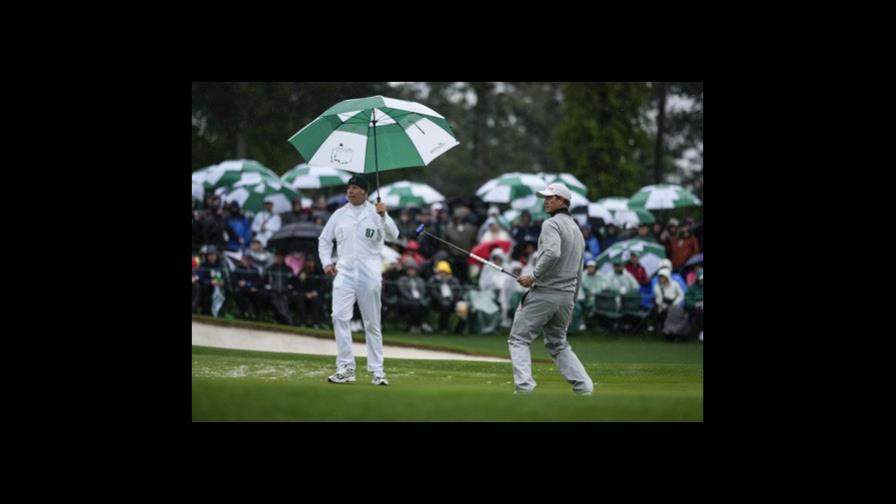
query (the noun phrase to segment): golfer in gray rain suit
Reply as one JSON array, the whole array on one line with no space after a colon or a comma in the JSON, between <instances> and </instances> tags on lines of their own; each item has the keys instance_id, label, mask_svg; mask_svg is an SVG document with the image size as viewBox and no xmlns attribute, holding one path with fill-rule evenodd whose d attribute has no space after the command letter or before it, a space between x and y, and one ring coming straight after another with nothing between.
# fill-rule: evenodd
<instances>
[{"instance_id":1,"label":"golfer in gray rain suit","mask_svg":"<svg viewBox=\"0 0 896 504\"><path fill-rule=\"evenodd\" d=\"M594 387L593 382L569 344L566 337L581 279L585 244L583 236L577 224L569 214L568 208L572 197L569 189L563 183L552 183L544 190L537 193L538 197L545 199L545 209L552 217L544 221L538 243L538 252L533 274L520 276L518 284L532 288L523 298L515 315L508 342L511 356L516 393L527 393L534 390L536 383L532 375L530 345L543 328L544 343L559 371L573 387L573 391L582 395L590 395Z\"/></svg>"}]
</instances>

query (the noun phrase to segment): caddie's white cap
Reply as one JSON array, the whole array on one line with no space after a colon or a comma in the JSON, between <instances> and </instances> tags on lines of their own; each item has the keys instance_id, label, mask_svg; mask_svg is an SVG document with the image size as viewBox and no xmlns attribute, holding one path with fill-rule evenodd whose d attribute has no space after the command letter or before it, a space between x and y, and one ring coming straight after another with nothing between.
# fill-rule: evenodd
<instances>
[{"instance_id":1,"label":"caddie's white cap","mask_svg":"<svg viewBox=\"0 0 896 504\"><path fill-rule=\"evenodd\" d=\"M537 192L536 194L539 198L543 198L549 196L559 196L569 201L572 199L571 192L566 185L562 183L556 182L548 185L546 189Z\"/></svg>"}]
</instances>

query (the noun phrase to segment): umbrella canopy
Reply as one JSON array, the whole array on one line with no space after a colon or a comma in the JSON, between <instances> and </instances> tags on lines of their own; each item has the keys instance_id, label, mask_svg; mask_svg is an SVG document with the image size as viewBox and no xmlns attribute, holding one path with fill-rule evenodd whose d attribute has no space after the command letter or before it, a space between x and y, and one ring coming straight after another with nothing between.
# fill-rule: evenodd
<instances>
[{"instance_id":1,"label":"umbrella canopy","mask_svg":"<svg viewBox=\"0 0 896 504\"><path fill-rule=\"evenodd\" d=\"M655 220L654 216L648 211L642 208L632 208L628 199L619 197L607 197L589 205L589 217L601 217L607 223L612 222L618 226L623 226L627 223L637 224L641 223L652 224ZM612 220L607 220L606 216L608 213Z\"/></svg>"},{"instance_id":2,"label":"umbrella canopy","mask_svg":"<svg viewBox=\"0 0 896 504\"><path fill-rule=\"evenodd\" d=\"M279 181L279 177L270 169L253 160L241 159L243 160L229 160L203 169L193 173L193 181L202 183L206 190L224 187L229 187L241 180L244 174L253 173L259 177L268 180Z\"/></svg>"},{"instance_id":3,"label":"umbrella canopy","mask_svg":"<svg viewBox=\"0 0 896 504\"><path fill-rule=\"evenodd\" d=\"M356 173L371 173L409 167L421 167L429 164L433 159L459 144L452 129L444 117L428 107L418 103L379 96L347 100L333 106L287 140L299 151L310 167L332 167Z\"/></svg>"},{"instance_id":4,"label":"umbrella canopy","mask_svg":"<svg viewBox=\"0 0 896 504\"><path fill-rule=\"evenodd\" d=\"M304 189L317 189L325 187L341 186L346 184L351 176L350 172L329 167L309 167L307 164L303 163L296 166L282 175L281 179L285 186L295 190Z\"/></svg>"},{"instance_id":5,"label":"umbrella canopy","mask_svg":"<svg viewBox=\"0 0 896 504\"><path fill-rule=\"evenodd\" d=\"M511 203L511 208L518 210L530 209L530 213L533 208L544 205L544 200L533 194L513 201ZM570 202L570 211L577 208L586 208L589 204L588 199L575 192L571 193L572 198ZM543 187L538 190L545 189Z\"/></svg>"},{"instance_id":6,"label":"umbrella canopy","mask_svg":"<svg viewBox=\"0 0 896 504\"><path fill-rule=\"evenodd\" d=\"M511 172L489 180L476 191L476 195L485 202L496 203L509 203L530 196L534 197L534 193L545 188L547 184L539 175L529 173ZM533 204L529 203L516 208L520 210L529 208Z\"/></svg>"},{"instance_id":7,"label":"umbrella canopy","mask_svg":"<svg viewBox=\"0 0 896 504\"><path fill-rule=\"evenodd\" d=\"M476 255L485 259L488 260L491 253L495 248L501 248L505 255L509 252L512 247L512 243L505 240L490 240L492 241L483 242L472 248L471 252ZM479 264L479 262L471 257L468 257L468 264Z\"/></svg>"},{"instance_id":8,"label":"umbrella canopy","mask_svg":"<svg viewBox=\"0 0 896 504\"><path fill-rule=\"evenodd\" d=\"M621 256L623 261L628 261L630 251L636 251L640 264L644 267L648 276L652 276L659 268L659 263L666 255L664 247L660 244L639 239L629 239L614 244L600 254L595 259L597 263L598 270L607 274L612 274L612 260Z\"/></svg>"},{"instance_id":9,"label":"umbrella canopy","mask_svg":"<svg viewBox=\"0 0 896 504\"><path fill-rule=\"evenodd\" d=\"M702 201L689 191L678 185L668 184L646 185L628 200L631 208L645 208L649 210L658 209L670 209L694 206L702 206Z\"/></svg>"},{"instance_id":10,"label":"umbrella canopy","mask_svg":"<svg viewBox=\"0 0 896 504\"><path fill-rule=\"evenodd\" d=\"M572 192L577 193L584 197L587 197L587 186L576 177L569 173L556 173L542 172L538 174L544 179L547 184L558 182L565 184Z\"/></svg>"},{"instance_id":11,"label":"umbrella canopy","mask_svg":"<svg viewBox=\"0 0 896 504\"><path fill-rule=\"evenodd\" d=\"M201 183L192 182L192 198L199 201L203 201L204 194L204 190Z\"/></svg>"},{"instance_id":12,"label":"umbrella canopy","mask_svg":"<svg viewBox=\"0 0 896 504\"><path fill-rule=\"evenodd\" d=\"M699 264L703 264L703 253L698 253L689 258L684 265L683 268L686 268L693 265Z\"/></svg>"},{"instance_id":13,"label":"umbrella canopy","mask_svg":"<svg viewBox=\"0 0 896 504\"><path fill-rule=\"evenodd\" d=\"M380 188L382 200L390 209L395 208L420 207L437 202L441 202L445 201L445 197L429 185L421 183L405 181L401 181L386 185ZM373 202L377 199L372 194L369 199Z\"/></svg>"},{"instance_id":14,"label":"umbrella canopy","mask_svg":"<svg viewBox=\"0 0 896 504\"><path fill-rule=\"evenodd\" d=\"M277 214L291 211L292 207L291 202L293 198L302 196L301 194L284 186L278 181L266 180L256 184L242 183L223 193L222 202L227 203L234 201L238 202L243 210L257 213L263 210L263 206L266 201L271 201L274 205L272 211Z\"/></svg>"},{"instance_id":15,"label":"umbrella canopy","mask_svg":"<svg viewBox=\"0 0 896 504\"><path fill-rule=\"evenodd\" d=\"M270 240L275 240L293 238L310 238L317 239L323 229L323 226L312 222L295 222L281 227L278 231L271 236Z\"/></svg>"}]
</instances>

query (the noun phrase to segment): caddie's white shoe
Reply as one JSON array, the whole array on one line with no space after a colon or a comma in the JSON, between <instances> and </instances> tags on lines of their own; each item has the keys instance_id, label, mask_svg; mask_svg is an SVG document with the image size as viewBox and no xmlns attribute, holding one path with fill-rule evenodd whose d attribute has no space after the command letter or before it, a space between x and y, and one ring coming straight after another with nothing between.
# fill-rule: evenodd
<instances>
[{"instance_id":1,"label":"caddie's white shoe","mask_svg":"<svg viewBox=\"0 0 896 504\"><path fill-rule=\"evenodd\" d=\"M372 384L377 385L381 385L385 386L389 385L388 381L384 375L375 375L372 380Z\"/></svg>"},{"instance_id":2,"label":"caddie's white shoe","mask_svg":"<svg viewBox=\"0 0 896 504\"><path fill-rule=\"evenodd\" d=\"M331 383L341 384L344 383L354 383L356 380L355 374L353 369L347 368L343 368L345 369L340 369L334 374L328 377L328 381Z\"/></svg>"}]
</instances>

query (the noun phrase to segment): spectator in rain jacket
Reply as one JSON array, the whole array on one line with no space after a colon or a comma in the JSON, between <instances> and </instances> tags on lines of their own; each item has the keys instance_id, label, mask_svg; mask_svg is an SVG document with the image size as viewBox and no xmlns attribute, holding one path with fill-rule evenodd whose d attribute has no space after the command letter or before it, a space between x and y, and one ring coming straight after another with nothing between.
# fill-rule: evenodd
<instances>
[{"instance_id":1,"label":"spectator in rain jacket","mask_svg":"<svg viewBox=\"0 0 896 504\"><path fill-rule=\"evenodd\" d=\"M293 322L289 302L293 288L294 275L292 269L285 264L283 252L277 251L274 256L273 264L266 269L264 273L265 288L271 303L275 310L275 316L278 322L285 324L292 325Z\"/></svg>"},{"instance_id":2,"label":"spectator in rain jacket","mask_svg":"<svg viewBox=\"0 0 896 504\"><path fill-rule=\"evenodd\" d=\"M236 251L240 251L248 248L251 241L251 229L249 221L245 216L241 214L239 203L235 201L232 201L226 211L227 215L226 221L232 232L229 236L229 240L226 246L227 250Z\"/></svg>"}]
</instances>

